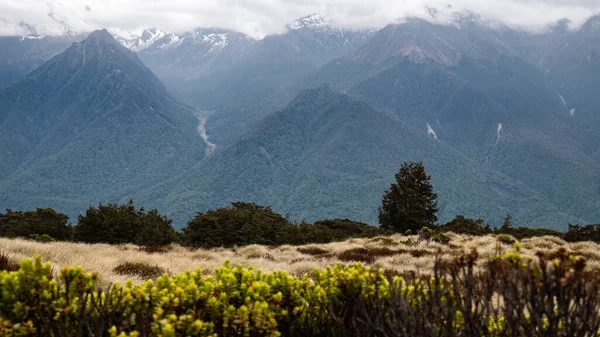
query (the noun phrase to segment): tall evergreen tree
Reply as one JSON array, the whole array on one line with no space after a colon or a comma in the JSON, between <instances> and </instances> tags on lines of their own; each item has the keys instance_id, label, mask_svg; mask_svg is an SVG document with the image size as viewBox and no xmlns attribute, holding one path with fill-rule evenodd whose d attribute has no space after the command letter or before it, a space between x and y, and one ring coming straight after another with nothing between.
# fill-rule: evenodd
<instances>
[{"instance_id":1,"label":"tall evergreen tree","mask_svg":"<svg viewBox=\"0 0 600 337\"><path fill-rule=\"evenodd\" d=\"M391 230L398 232L404 232L410 229L413 233L424 227L433 224L437 219L436 212L438 211L437 204L437 195L433 191L433 187L430 182L431 177L426 174L423 164L420 162L405 162L395 176L396 180L386 192L383 197L381 206L379 209L379 222L382 229Z\"/></svg>"}]
</instances>

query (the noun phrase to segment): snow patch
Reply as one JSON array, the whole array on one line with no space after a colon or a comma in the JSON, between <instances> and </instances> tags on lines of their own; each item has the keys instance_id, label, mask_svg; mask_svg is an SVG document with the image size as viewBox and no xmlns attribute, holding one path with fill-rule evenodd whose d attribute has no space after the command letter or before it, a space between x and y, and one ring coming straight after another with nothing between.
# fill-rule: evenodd
<instances>
[{"instance_id":1,"label":"snow patch","mask_svg":"<svg viewBox=\"0 0 600 337\"><path fill-rule=\"evenodd\" d=\"M562 102L565 107L567 106L567 104L563 96L557 92L558 95Z\"/></svg>"},{"instance_id":2,"label":"snow patch","mask_svg":"<svg viewBox=\"0 0 600 337\"><path fill-rule=\"evenodd\" d=\"M501 137L501 132L503 128L502 123L499 123L497 127L497 137L496 144L498 143Z\"/></svg>"},{"instance_id":3,"label":"snow patch","mask_svg":"<svg viewBox=\"0 0 600 337\"><path fill-rule=\"evenodd\" d=\"M316 13L318 14L315 14L303 17L297 20L291 25L288 27L292 30L296 30L308 27L314 28L318 27L327 26L327 23L323 15Z\"/></svg>"},{"instance_id":4,"label":"snow patch","mask_svg":"<svg viewBox=\"0 0 600 337\"><path fill-rule=\"evenodd\" d=\"M28 40L39 40L43 39L46 35L38 35L40 36L34 35L27 35L29 36L24 36L20 39L21 41Z\"/></svg>"},{"instance_id":5,"label":"snow patch","mask_svg":"<svg viewBox=\"0 0 600 337\"><path fill-rule=\"evenodd\" d=\"M174 44L180 40L180 39L177 35L164 31L157 29L145 29L140 37L128 40L121 39L120 41L122 45L131 50L135 52L139 52L144 50L155 44L157 41L161 40L162 44L158 47L162 48L166 48Z\"/></svg>"},{"instance_id":6,"label":"snow patch","mask_svg":"<svg viewBox=\"0 0 600 337\"><path fill-rule=\"evenodd\" d=\"M201 137L205 143L206 145L205 149L205 153L208 157L209 156L214 153L217 145L209 141L209 137L207 134L206 130L206 126L207 118L205 117L199 117L199 120L198 131Z\"/></svg>"},{"instance_id":7,"label":"snow patch","mask_svg":"<svg viewBox=\"0 0 600 337\"><path fill-rule=\"evenodd\" d=\"M437 141L438 137L435 131L428 122L427 125L427 131L428 135L433 135L433 136Z\"/></svg>"}]
</instances>

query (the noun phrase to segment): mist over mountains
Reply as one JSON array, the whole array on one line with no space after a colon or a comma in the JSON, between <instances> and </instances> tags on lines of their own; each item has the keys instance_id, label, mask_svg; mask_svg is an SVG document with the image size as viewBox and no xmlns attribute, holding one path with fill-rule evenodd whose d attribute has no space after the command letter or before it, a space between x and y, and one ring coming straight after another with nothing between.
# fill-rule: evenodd
<instances>
[{"instance_id":1,"label":"mist over mountains","mask_svg":"<svg viewBox=\"0 0 600 337\"><path fill-rule=\"evenodd\" d=\"M486 24L476 17L465 16L446 26L418 19L388 25L379 30L338 28L317 14L292 22L284 33L257 40L239 32L218 28L200 28L183 35L155 29L146 30L141 36L128 40L101 30L86 36L0 37L0 163L0 208L53 207L74 216L93 203L133 200L171 215L180 227L194 213L238 200L267 204L297 220L346 217L375 224L380 198L403 161L423 161L440 199L440 221L446 221L458 214L482 218L497 225L508 212L519 225L565 228L568 223L592 223L600 219L600 99L596 93L600 85L600 17L593 17L578 30L569 30L562 21L543 34L532 34Z\"/></svg>"}]
</instances>

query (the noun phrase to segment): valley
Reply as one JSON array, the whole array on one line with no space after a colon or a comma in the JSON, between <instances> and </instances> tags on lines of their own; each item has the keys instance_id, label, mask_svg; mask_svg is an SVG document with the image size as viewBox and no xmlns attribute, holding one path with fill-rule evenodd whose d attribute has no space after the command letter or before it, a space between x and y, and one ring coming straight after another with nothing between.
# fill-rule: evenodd
<instances>
[{"instance_id":1,"label":"valley","mask_svg":"<svg viewBox=\"0 0 600 337\"><path fill-rule=\"evenodd\" d=\"M137 72L147 77L131 77L130 66L105 57L100 45L88 43L100 62L76 65L70 73L53 69L52 75L44 76L45 64L26 77L1 89L0 118L5 129L2 140L6 159L0 169L0 206L17 209L43 205L63 210L75 218L91 201L122 202L131 199L166 212L181 226L191 214L237 200L268 204L298 220L345 216L376 225L376 204L398 164L409 160L423 161L432 173L436 189L440 191L440 219L447 221L459 213L498 224L507 212L521 225L565 228L568 223L590 223L600 217L600 140L597 95L590 94L598 80L587 75L600 65L593 42L600 36L593 17L578 30L565 31L558 27L536 35L491 26L475 17L460 17L451 25L438 25L419 18L391 24L379 30L340 28L318 14L289 23L285 32L257 39L229 29L199 28L181 35L150 28L138 37L125 39L115 34L103 34L103 40L129 60L135 58ZM73 47L52 58L81 34L64 37L0 41L3 46L31 51L10 58L10 64L65 61ZM69 107L61 104L71 99L76 91L51 93L89 72L97 72L104 67L114 68L110 76L129 74L94 87L84 85L80 106ZM126 100L105 97L107 92L142 98L148 89L143 82L152 83L153 104L139 103L123 110L126 114L137 109L139 114L106 119L114 127L105 130L100 118L107 105L129 104ZM73 159L89 150L93 141L98 147L98 156L81 159L102 170L96 174L74 167L67 169L76 181L95 182L84 188L67 188L67 178L45 173L62 171ZM110 146L121 147L133 121L156 131L140 133L134 147L110 159L99 154ZM35 129L18 123L24 104L39 117ZM144 152L160 162L143 165L129 154ZM82 107L99 104L97 118ZM575 44L582 55L570 54L566 44ZM115 183L104 192L102 179ZM25 139L12 133L19 124ZM142 115L154 113L158 124ZM173 130L169 137L160 122ZM175 139L176 144L166 144L162 139ZM129 89L139 87L139 95Z\"/></svg>"}]
</instances>

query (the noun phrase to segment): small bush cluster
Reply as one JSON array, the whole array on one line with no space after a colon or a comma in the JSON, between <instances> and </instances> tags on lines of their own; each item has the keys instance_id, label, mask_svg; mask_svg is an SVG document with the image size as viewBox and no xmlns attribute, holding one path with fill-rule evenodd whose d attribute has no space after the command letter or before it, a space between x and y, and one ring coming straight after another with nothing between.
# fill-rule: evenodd
<instances>
[{"instance_id":1,"label":"small bush cluster","mask_svg":"<svg viewBox=\"0 0 600 337\"><path fill-rule=\"evenodd\" d=\"M498 236L498 241L503 244L508 245L512 245L516 243L518 241L513 237L509 235L503 234Z\"/></svg>"},{"instance_id":2,"label":"small bush cluster","mask_svg":"<svg viewBox=\"0 0 600 337\"><path fill-rule=\"evenodd\" d=\"M147 212L142 208L137 210L132 201L127 204L109 204L105 205L101 204L97 207L90 206L83 215L79 215L77 224L74 228L74 236L77 241L89 243L105 243L114 244L131 243L143 246L148 246L167 245L177 240L177 234L172 226L172 220L158 213L156 209Z\"/></svg>"},{"instance_id":3,"label":"small bush cluster","mask_svg":"<svg viewBox=\"0 0 600 337\"><path fill-rule=\"evenodd\" d=\"M49 264L43 264L39 259L22 261L19 271L0 271L0 335L7 336L297 336L561 336L596 336L600 331L600 270L586 270L584 260L561 250L550 255L539 254L538 261L523 258L517 251L493 257L479 271L475 272L476 252L445 261L438 260L429 277L412 274L389 277L382 271L356 264L349 266L335 265L298 278L283 272L263 273L252 268L234 267L227 263L213 275L205 276L199 269L172 276L164 275L141 284L115 284L103 292L96 289L96 274L84 273L79 267L63 269L55 280Z\"/></svg>"},{"instance_id":4,"label":"small bush cluster","mask_svg":"<svg viewBox=\"0 0 600 337\"><path fill-rule=\"evenodd\" d=\"M577 225L569 225L568 230L563 237L565 241L570 242L591 241L595 242L600 243L600 223L595 225L589 225L585 226Z\"/></svg>"},{"instance_id":5,"label":"small bush cluster","mask_svg":"<svg viewBox=\"0 0 600 337\"><path fill-rule=\"evenodd\" d=\"M39 235L37 234L31 234L30 236L29 234L29 239L34 241L41 242L47 242L45 243L52 242L56 242L56 240L50 236L46 234Z\"/></svg>"},{"instance_id":6,"label":"small bush cluster","mask_svg":"<svg viewBox=\"0 0 600 337\"><path fill-rule=\"evenodd\" d=\"M141 262L126 262L120 264L116 266L113 270L116 274L128 276L137 276L144 279L153 279L158 277L164 274L166 270L158 266L153 266L149 264Z\"/></svg>"},{"instance_id":7,"label":"small bush cluster","mask_svg":"<svg viewBox=\"0 0 600 337\"><path fill-rule=\"evenodd\" d=\"M490 226L485 224L484 220L481 219L475 220L467 218L461 215L457 215L453 220L445 224L438 227L439 230L445 232L452 232L458 234L464 234L476 236L481 236L491 234L492 230Z\"/></svg>"},{"instance_id":8,"label":"small bush cluster","mask_svg":"<svg viewBox=\"0 0 600 337\"><path fill-rule=\"evenodd\" d=\"M318 221L313 224L304 223L297 225L291 222L286 218L269 208L251 203L235 202L229 207L225 207L197 214L182 231L182 242L187 245L205 248L243 246L252 244L269 245L277 245L290 244L297 245L317 243L326 243L358 237L373 237L383 234L379 229L364 223L356 222L346 219L339 219Z\"/></svg>"},{"instance_id":9,"label":"small bush cluster","mask_svg":"<svg viewBox=\"0 0 600 337\"><path fill-rule=\"evenodd\" d=\"M20 268L20 264L11 261L8 256L4 252L0 252L0 271L16 271Z\"/></svg>"},{"instance_id":10,"label":"small bush cluster","mask_svg":"<svg viewBox=\"0 0 600 337\"><path fill-rule=\"evenodd\" d=\"M18 237L44 240L51 238L64 241L71 240L73 232L72 227L68 222L68 216L49 208L39 208L34 211L27 211L23 212L19 211L6 210L5 213L0 213L0 236L5 237Z\"/></svg>"},{"instance_id":11,"label":"small bush cluster","mask_svg":"<svg viewBox=\"0 0 600 337\"><path fill-rule=\"evenodd\" d=\"M324 249L317 246L310 246L306 247L301 247L297 249L300 253L309 255L314 256L322 255L325 254L329 253L329 251Z\"/></svg>"},{"instance_id":12,"label":"small bush cluster","mask_svg":"<svg viewBox=\"0 0 600 337\"><path fill-rule=\"evenodd\" d=\"M410 250L400 249L394 250L386 248L368 248L360 247L358 248L352 248L337 254L337 258L342 261L358 262L362 262L370 264L374 263L376 259L383 257L393 256L403 254L409 254L414 257L421 257L432 253L428 251L423 249L416 249Z\"/></svg>"}]
</instances>

